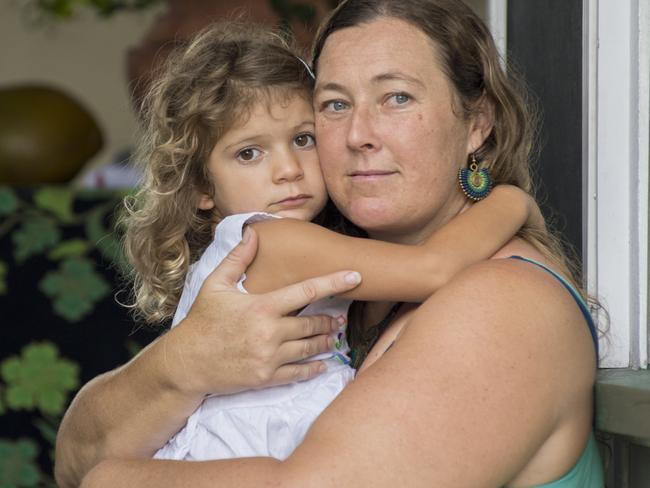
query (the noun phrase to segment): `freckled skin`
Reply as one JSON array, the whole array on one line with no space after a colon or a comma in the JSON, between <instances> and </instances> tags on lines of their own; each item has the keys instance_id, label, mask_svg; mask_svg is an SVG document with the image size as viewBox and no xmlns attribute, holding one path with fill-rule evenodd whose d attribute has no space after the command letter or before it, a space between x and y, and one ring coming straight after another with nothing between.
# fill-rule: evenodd
<instances>
[{"instance_id":1,"label":"freckled skin","mask_svg":"<svg viewBox=\"0 0 650 488\"><path fill-rule=\"evenodd\" d=\"M466 163L468 154L480 146L483 136L477 137L471 119L461 119L454 113L452 91L449 80L437 64L435 48L425 34L400 20L389 19L337 31L328 38L320 57L314 104L316 108L316 134L323 173L330 195L349 219L366 230L374 238L396 242L419 242L459 212L466 202L455 183L458 169ZM395 172L390 177L361 182L349 176L354 171L375 169ZM416 80L417 84L393 79L377 82L378 76L397 72ZM391 97L392 93L408 93L407 103L397 105ZM331 100L340 100L345 106L345 110L337 111L322 108L331 106ZM320 88L339 84L343 89ZM422 63L428 57L431 63Z\"/></svg>"}]
</instances>

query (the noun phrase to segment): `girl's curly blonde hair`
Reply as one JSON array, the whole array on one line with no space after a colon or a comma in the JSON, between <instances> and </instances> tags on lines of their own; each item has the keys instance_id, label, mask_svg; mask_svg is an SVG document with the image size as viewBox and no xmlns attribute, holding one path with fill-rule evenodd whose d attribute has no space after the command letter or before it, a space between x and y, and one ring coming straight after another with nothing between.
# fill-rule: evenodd
<instances>
[{"instance_id":1,"label":"girl's curly blonde hair","mask_svg":"<svg viewBox=\"0 0 650 488\"><path fill-rule=\"evenodd\" d=\"M244 123L254 105L261 102L271 103L278 97L301 96L309 98L313 83L310 73L287 41L273 31L250 24L227 22L212 25L171 53L142 102L141 116L143 124L141 141L135 155L135 161L143 167L144 176L139 191L125 200L125 212L122 222L125 228L124 246L134 288L134 297L130 305L138 316L150 323L162 323L172 316L178 303L188 269L211 241L214 226L222 218L217 209L206 211L197 208L201 193L213 196L213 187L206 163L217 140L234 125Z\"/></svg>"}]
</instances>

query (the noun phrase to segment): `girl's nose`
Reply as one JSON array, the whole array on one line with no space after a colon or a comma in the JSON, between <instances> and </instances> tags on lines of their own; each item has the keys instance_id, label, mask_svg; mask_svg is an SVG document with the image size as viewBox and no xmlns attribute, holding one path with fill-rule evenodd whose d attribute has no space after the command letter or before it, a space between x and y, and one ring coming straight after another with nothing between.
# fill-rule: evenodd
<instances>
[{"instance_id":1,"label":"girl's nose","mask_svg":"<svg viewBox=\"0 0 650 488\"><path fill-rule=\"evenodd\" d=\"M302 179L304 175L304 171L300 162L296 155L291 151L286 154L280 156L278 161L275 166L273 178L275 183L279 183L295 181Z\"/></svg>"}]
</instances>

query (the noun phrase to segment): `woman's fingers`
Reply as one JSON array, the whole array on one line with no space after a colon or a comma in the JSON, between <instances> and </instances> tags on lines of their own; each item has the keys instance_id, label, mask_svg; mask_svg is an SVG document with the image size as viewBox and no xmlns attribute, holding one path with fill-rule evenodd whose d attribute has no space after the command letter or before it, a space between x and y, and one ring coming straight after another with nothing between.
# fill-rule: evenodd
<instances>
[{"instance_id":1,"label":"woman's fingers","mask_svg":"<svg viewBox=\"0 0 650 488\"><path fill-rule=\"evenodd\" d=\"M298 340L293 340L282 343L278 348L275 357L279 366L300 361L325 352L331 351L334 345L333 338L329 335L318 335Z\"/></svg>"},{"instance_id":2,"label":"woman's fingers","mask_svg":"<svg viewBox=\"0 0 650 488\"><path fill-rule=\"evenodd\" d=\"M298 310L315 301L330 296L346 292L358 286L361 281L361 276L358 272L348 271L342 271L302 281L265 294L265 298L273 305L276 312L280 315L287 315L294 311Z\"/></svg>"},{"instance_id":3,"label":"woman's fingers","mask_svg":"<svg viewBox=\"0 0 650 488\"><path fill-rule=\"evenodd\" d=\"M314 377L326 371L326 365L321 361L312 361L304 363L299 363L287 364L277 369L273 376L271 384L274 385L286 384L298 381L303 381Z\"/></svg>"},{"instance_id":4,"label":"woman's fingers","mask_svg":"<svg viewBox=\"0 0 650 488\"><path fill-rule=\"evenodd\" d=\"M252 227L247 226L244 231L242 241L229 253L212 273L210 278L216 286L221 285L226 288L233 288L256 256L258 245L257 235Z\"/></svg>"},{"instance_id":5,"label":"woman's fingers","mask_svg":"<svg viewBox=\"0 0 650 488\"><path fill-rule=\"evenodd\" d=\"M339 330L346 322L345 317L334 318L326 315L314 315L312 316L304 316L288 317L280 331L279 339L284 342L287 341L293 341L323 334L330 334Z\"/></svg>"}]
</instances>

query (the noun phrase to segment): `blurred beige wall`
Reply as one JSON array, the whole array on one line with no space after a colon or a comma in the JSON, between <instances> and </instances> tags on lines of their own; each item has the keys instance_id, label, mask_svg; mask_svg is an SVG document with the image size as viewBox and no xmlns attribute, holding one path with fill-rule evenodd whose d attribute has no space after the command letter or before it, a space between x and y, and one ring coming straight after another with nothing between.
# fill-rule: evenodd
<instances>
[{"instance_id":1,"label":"blurred beige wall","mask_svg":"<svg viewBox=\"0 0 650 488\"><path fill-rule=\"evenodd\" d=\"M145 13L119 13L108 19L99 19L91 14L72 20L55 22L46 27L29 25L19 7L20 0L2 0L0 7L0 88L19 83L35 83L52 85L75 97L92 112L102 128L105 141L104 149L88 164L87 169L110 163L119 151L133 145L136 128L136 121L130 103L125 68L125 55L127 50L142 38L156 15L163 9L163 4ZM479 14L484 15L486 0L466 0Z\"/></svg>"},{"instance_id":2,"label":"blurred beige wall","mask_svg":"<svg viewBox=\"0 0 650 488\"><path fill-rule=\"evenodd\" d=\"M101 126L105 141L103 150L90 162L89 166L101 165L111 161L115 154L132 143L136 125L134 114L130 106L125 70L125 54L128 48L138 42L159 10L154 9L145 13L119 13L107 20L99 19L91 14L78 19L55 22L46 27L27 24L17 1L3 0L0 6L0 88L20 83L31 83L46 84L58 88L79 100L95 117Z\"/></svg>"}]
</instances>

